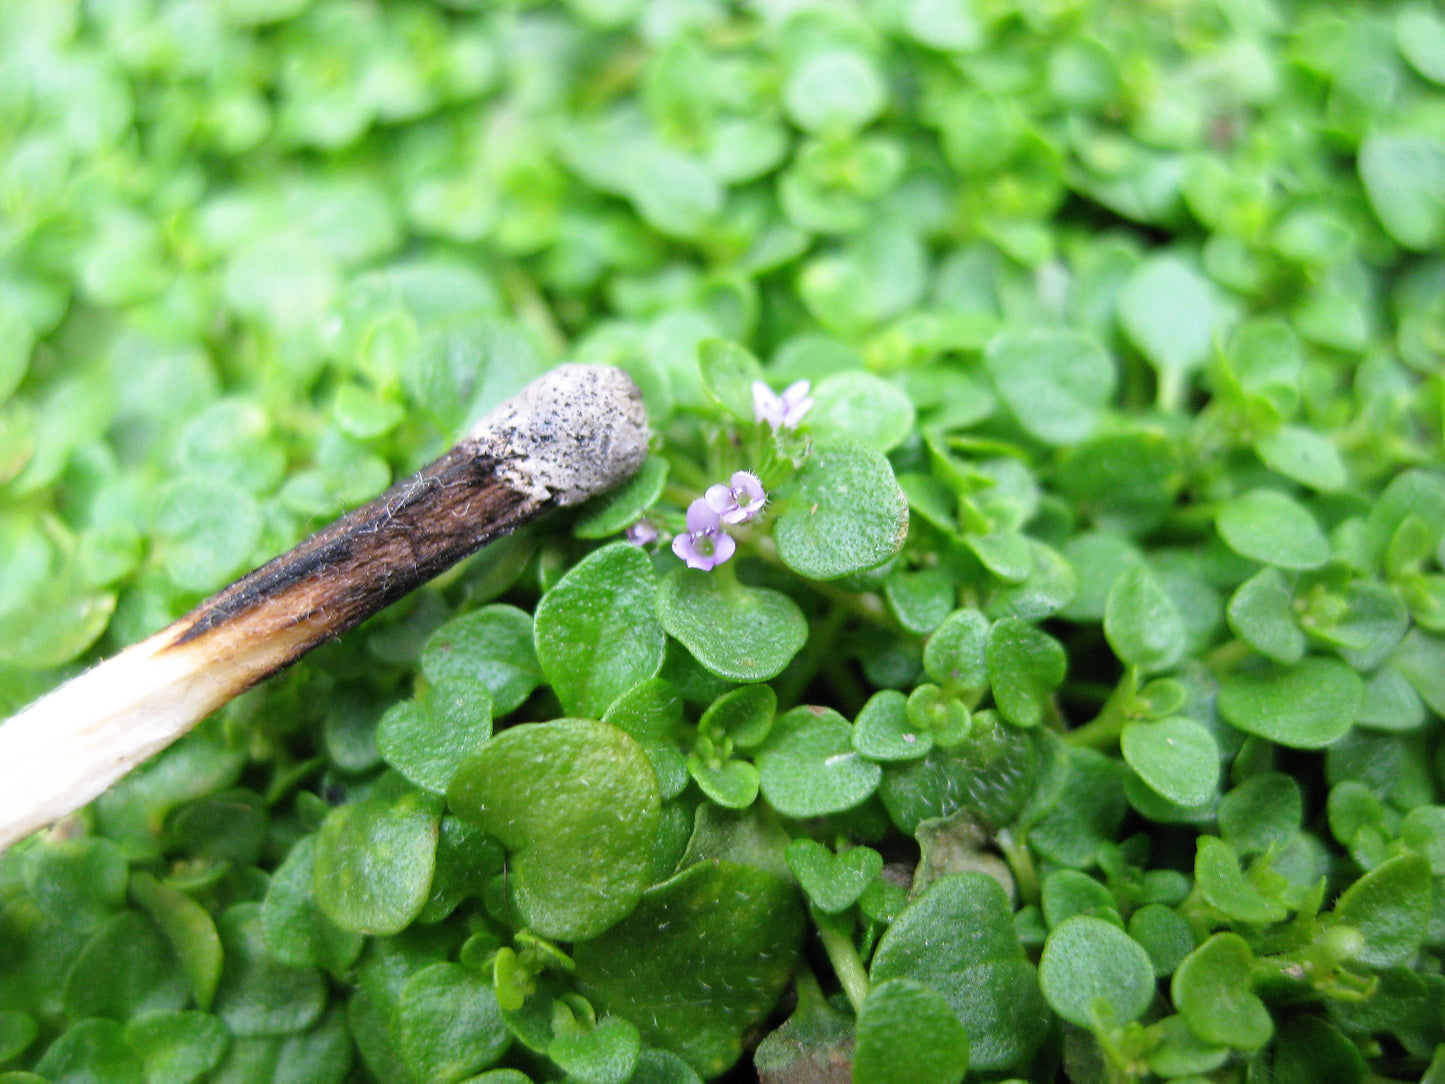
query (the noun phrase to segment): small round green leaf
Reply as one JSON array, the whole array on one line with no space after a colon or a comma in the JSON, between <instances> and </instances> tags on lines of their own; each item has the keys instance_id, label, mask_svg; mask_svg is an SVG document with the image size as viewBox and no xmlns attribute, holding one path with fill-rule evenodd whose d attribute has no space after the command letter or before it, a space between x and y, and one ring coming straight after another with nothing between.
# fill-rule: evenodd
<instances>
[{"instance_id":1,"label":"small round green leaf","mask_svg":"<svg viewBox=\"0 0 1445 1084\"><path fill-rule=\"evenodd\" d=\"M447 621L430 636L422 652L421 669L428 681L438 684L453 676L470 677L480 681L490 693L496 715L504 715L516 709L542 680L542 671L537 659L531 615L512 606L496 603Z\"/></svg>"},{"instance_id":2,"label":"small round green leaf","mask_svg":"<svg viewBox=\"0 0 1445 1084\"><path fill-rule=\"evenodd\" d=\"M590 511L579 519L572 529L577 537L587 539L600 539L623 530L635 522L655 503L662 492L668 475L669 466L666 460L657 456L650 456L633 477L612 492L597 500L595 508L592 504L586 506Z\"/></svg>"},{"instance_id":3,"label":"small round green leaf","mask_svg":"<svg viewBox=\"0 0 1445 1084\"><path fill-rule=\"evenodd\" d=\"M883 762L919 759L927 755L934 745L933 735L929 732L916 730L908 715L908 698L896 690L880 690L867 701L855 721L852 737L853 746L862 755L869 759Z\"/></svg>"},{"instance_id":4,"label":"small round green leaf","mask_svg":"<svg viewBox=\"0 0 1445 1084\"><path fill-rule=\"evenodd\" d=\"M505 1024L490 982L476 972L453 962L438 962L415 972L400 989L392 1022L392 1038L398 1053L416 1081L437 1082L456 1081L499 1060L513 1039Z\"/></svg>"},{"instance_id":5,"label":"small round green leaf","mask_svg":"<svg viewBox=\"0 0 1445 1084\"><path fill-rule=\"evenodd\" d=\"M1400 51L1419 74L1437 84L1445 84L1445 20L1427 5L1404 5L1397 10L1395 22L1395 38Z\"/></svg>"},{"instance_id":6,"label":"small round green leaf","mask_svg":"<svg viewBox=\"0 0 1445 1084\"><path fill-rule=\"evenodd\" d=\"M1330 1079L1345 1084L1361 1084L1373 1075L1357 1042L1319 1016L1302 1013L1291 1016L1283 1022L1271 1046L1272 1080L1280 1082ZM1436 1052L1435 1065L1441 1064L1441 1056ZM1383 998L1367 998L1366 1002L1377 1001ZM1436 47L1445 51L1445 42Z\"/></svg>"},{"instance_id":7,"label":"small round green leaf","mask_svg":"<svg viewBox=\"0 0 1445 1084\"><path fill-rule=\"evenodd\" d=\"M989 638L990 622L979 609L965 608L953 612L930 636L925 647L923 660L925 671L939 685L980 693L988 687L988 673L986 661L986 647Z\"/></svg>"},{"instance_id":8,"label":"small round green leaf","mask_svg":"<svg viewBox=\"0 0 1445 1084\"><path fill-rule=\"evenodd\" d=\"M365 941L361 934L341 929L318 908L313 897L316 835L308 835L298 841L272 876L262 905L261 924L267 947L282 962L298 966L322 966L338 972L353 964Z\"/></svg>"},{"instance_id":9,"label":"small round green leaf","mask_svg":"<svg viewBox=\"0 0 1445 1084\"><path fill-rule=\"evenodd\" d=\"M967 1033L946 999L920 982L908 979L892 979L872 988L858 1016L852 1074L853 1084L959 1084L968 1068L969 1044Z\"/></svg>"},{"instance_id":10,"label":"small round green leaf","mask_svg":"<svg viewBox=\"0 0 1445 1084\"><path fill-rule=\"evenodd\" d=\"M1220 770L1220 754L1213 733L1192 719L1173 717L1155 721L1136 721L1126 725L1121 736L1120 746L1125 760L1152 790L1178 805L1188 807L1201 805L1215 794Z\"/></svg>"},{"instance_id":11,"label":"small round green leaf","mask_svg":"<svg viewBox=\"0 0 1445 1084\"><path fill-rule=\"evenodd\" d=\"M693 753L686 760L688 772L706 796L722 807L732 809L745 809L754 802L759 792L760 780L758 769L746 761L731 759L714 762Z\"/></svg>"},{"instance_id":12,"label":"small round green leaf","mask_svg":"<svg viewBox=\"0 0 1445 1084\"><path fill-rule=\"evenodd\" d=\"M813 392L814 404L806 422L821 440L831 437L851 437L862 441L883 452L891 451L913 431L916 411L909 396L896 385L866 372L852 371L832 375L819 382Z\"/></svg>"},{"instance_id":13,"label":"small round green leaf","mask_svg":"<svg viewBox=\"0 0 1445 1084\"><path fill-rule=\"evenodd\" d=\"M1214 291L1208 279L1175 255L1164 254L1143 261L1131 274L1119 296L1119 317L1126 333L1164 380L1173 380L1204 365L1213 345L1213 333L1217 317Z\"/></svg>"},{"instance_id":14,"label":"small round green leaf","mask_svg":"<svg viewBox=\"0 0 1445 1084\"><path fill-rule=\"evenodd\" d=\"M322 1016L329 992L319 969L286 965L268 951L261 927L259 903L238 903L220 914L216 923L225 952L225 965L215 998L214 1012L235 1037L286 1035L307 1030Z\"/></svg>"},{"instance_id":15,"label":"small round green leaf","mask_svg":"<svg viewBox=\"0 0 1445 1084\"><path fill-rule=\"evenodd\" d=\"M64 984L64 1007L73 1019L104 1016L124 1021L136 1013L158 1010L178 1010L187 1003L191 990L168 941L150 918L135 911L123 911L105 924L87 941L75 959Z\"/></svg>"},{"instance_id":16,"label":"small round green leaf","mask_svg":"<svg viewBox=\"0 0 1445 1084\"><path fill-rule=\"evenodd\" d=\"M1005 825L1018 813L1038 778L1038 745L1027 732L998 720L996 711L981 711L973 716L969 734L963 742L946 749L936 743L927 757L888 765L878 792L891 818L905 833L914 834L923 820L948 817L963 809L991 824Z\"/></svg>"},{"instance_id":17,"label":"small round green leaf","mask_svg":"<svg viewBox=\"0 0 1445 1084\"><path fill-rule=\"evenodd\" d=\"M648 1043L677 1051L702 1077L713 1080L741 1056L743 1034L766 1017L791 978L803 932L803 916L796 888L782 878L754 867L711 859L697 862L646 893L635 910L604 936L575 945L576 980L581 991L595 1004L636 1023Z\"/></svg>"},{"instance_id":18,"label":"small round green leaf","mask_svg":"<svg viewBox=\"0 0 1445 1084\"><path fill-rule=\"evenodd\" d=\"M1242 730L1293 748L1319 748L1332 744L1350 730L1363 696L1364 684L1354 670L1338 660L1310 656L1291 668L1274 665L1231 673L1222 680L1218 698L1220 714L1230 723Z\"/></svg>"},{"instance_id":19,"label":"small round green leaf","mask_svg":"<svg viewBox=\"0 0 1445 1084\"><path fill-rule=\"evenodd\" d=\"M152 520L156 549L165 570L173 582L183 590L212 591L241 569L260 543L264 524L260 506L251 494L237 486L210 479L184 477L171 482L157 492Z\"/></svg>"},{"instance_id":20,"label":"small round green leaf","mask_svg":"<svg viewBox=\"0 0 1445 1084\"><path fill-rule=\"evenodd\" d=\"M1393 238L1407 248L1421 251L1437 246L1445 235L1445 141L1430 135L1397 135L1378 133L1367 137L1360 146L1359 169L1372 209Z\"/></svg>"},{"instance_id":21,"label":"small round green leaf","mask_svg":"<svg viewBox=\"0 0 1445 1084\"><path fill-rule=\"evenodd\" d=\"M204 1013L189 1011L183 1012L146 1014L136 1017L125 1028L125 1040L143 1059L147 1084L193 1084L218 1067L231 1045L231 1036L218 1018Z\"/></svg>"},{"instance_id":22,"label":"small round green leaf","mask_svg":"<svg viewBox=\"0 0 1445 1084\"><path fill-rule=\"evenodd\" d=\"M1053 1020L1014 928L1011 903L999 883L983 873L974 872L941 876L910 902L883 935L873 955L869 977L878 986L892 979L913 979L941 994L959 1019L970 1039L970 1068L982 1074L1022 1071L1053 1025Z\"/></svg>"},{"instance_id":23,"label":"small round green leaf","mask_svg":"<svg viewBox=\"0 0 1445 1084\"><path fill-rule=\"evenodd\" d=\"M677 741L683 727L683 701L677 689L663 678L649 678L615 699L602 719L625 731L642 745L657 775L661 799L667 800L680 794L687 785L687 770Z\"/></svg>"},{"instance_id":24,"label":"small round green leaf","mask_svg":"<svg viewBox=\"0 0 1445 1084\"><path fill-rule=\"evenodd\" d=\"M851 745L851 724L834 710L820 707L798 706L778 718L758 757L762 793L774 810L786 816L811 818L855 807L873 793L881 777L881 767L860 757Z\"/></svg>"},{"instance_id":25,"label":"small round green leaf","mask_svg":"<svg viewBox=\"0 0 1445 1084\"><path fill-rule=\"evenodd\" d=\"M1299 786L1292 777L1278 772L1268 772L1248 778L1232 788L1222 798L1217 811L1217 819L1221 835L1238 854L1261 853L1271 848L1282 850L1299 832L1303 815L1303 800Z\"/></svg>"},{"instance_id":26,"label":"small round green leaf","mask_svg":"<svg viewBox=\"0 0 1445 1084\"><path fill-rule=\"evenodd\" d=\"M808 623L793 599L772 589L744 587L731 576L686 568L673 570L658 585L656 606L663 628L686 647L709 672L734 681L759 682L778 676L802 647L808 635Z\"/></svg>"},{"instance_id":27,"label":"small round green leaf","mask_svg":"<svg viewBox=\"0 0 1445 1084\"><path fill-rule=\"evenodd\" d=\"M25 1051L38 1035L39 1028L34 1017L23 1010L0 1010L0 1063L11 1061Z\"/></svg>"},{"instance_id":28,"label":"small round green leaf","mask_svg":"<svg viewBox=\"0 0 1445 1084\"><path fill-rule=\"evenodd\" d=\"M656 582L651 561L641 550L626 543L614 543L590 555L567 572L536 606L535 631L537 658L565 709L582 717L599 718L615 698L639 682L655 675L661 666L666 638L656 614Z\"/></svg>"},{"instance_id":29,"label":"small round green leaf","mask_svg":"<svg viewBox=\"0 0 1445 1084\"><path fill-rule=\"evenodd\" d=\"M1353 927L1365 935L1365 944L1354 958L1366 966L1380 968L1411 964L1426 939L1431 920L1431 869L1426 859L1417 854L1402 854L1385 862L1348 887L1334 906L1334 918L1342 924Z\"/></svg>"},{"instance_id":30,"label":"small round green leaf","mask_svg":"<svg viewBox=\"0 0 1445 1084\"><path fill-rule=\"evenodd\" d=\"M1320 491L1333 491L1343 488L1348 479L1345 465L1335 444L1327 437L1311 429L1293 425L1284 425L1256 439L1255 447L1262 461L1273 470L1301 484Z\"/></svg>"},{"instance_id":31,"label":"small round green leaf","mask_svg":"<svg viewBox=\"0 0 1445 1084\"><path fill-rule=\"evenodd\" d=\"M1101 1019L1105 1026L1118 1026L1139 1018L1154 996L1154 968L1146 950L1111 922L1096 917L1079 915L1065 921L1049 933L1039 965L1039 983L1051 1006L1065 1019L1085 1029L1097 1026L1096 1002L1103 1000L1109 1012Z\"/></svg>"},{"instance_id":32,"label":"small round green leaf","mask_svg":"<svg viewBox=\"0 0 1445 1084\"><path fill-rule=\"evenodd\" d=\"M1171 982L1171 996L1177 1010L1195 1036L1203 1042L1250 1051L1263 1047L1273 1032L1273 1023L1264 1003L1253 993L1251 977L1253 956L1247 943L1237 934L1227 932L1216 934L1188 956L1177 969Z\"/></svg>"},{"instance_id":33,"label":"small round green leaf","mask_svg":"<svg viewBox=\"0 0 1445 1084\"><path fill-rule=\"evenodd\" d=\"M1103 408L1113 394L1116 378L1114 362L1092 336L1072 330L1035 330L1003 332L988 344L983 360L997 391L1021 425L1032 436L1050 445L1073 444L1089 436L1096 428Z\"/></svg>"},{"instance_id":34,"label":"small round green leaf","mask_svg":"<svg viewBox=\"0 0 1445 1084\"><path fill-rule=\"evenodd\" d=\"M1238 857L1230 845L1215 836L1199 836L1196 845L1195 878L1201 894L1210 905L1238 922L1262 925L1283 921L1288 916L1288 909L1279 899L1265 893L1241 870Z\"/></svg>"},{"instance_id":35,"label":"small round green leaf","mask_svg":"<svg viewBox=\"0 0 1445 1084\"><path fill-rule=\"evenodd\" d=\"M783 89L783 105L790 119L805 131L835 135L851 133L867 124L883 109L886 99L886 87L876 65L868 54L852 48L828 48L808 52L789 74Z\"/></svg>"},{"instance_id":36,"label":"small round green leaf","mask_svg":"<svg viewBox=\"0 0 1445 1084\"><path fill-rule=\"evenodd\" d=\"M956 589L952 578L941 569L929 568L912 571L896 568L885 578L884 591L889 605L901 625L909 631L924 634L933 633L950 614L955 604Z\"/></svg>"},{"instance_id":37,"label":"small round green leaf","mask_svg":"<svg viewBox=\"0 0 1445 1084\"><path fill-rule=\"evenodd\" d=\"M1105 918L1118 924L1118 902L1107 886L1082 871L1064 868L1056 870L1046 876L1041 887L1039 904L1046 924L1050 929L1077 915L1092 915Z\"/></svg>"},{"instance_id":38,"label":"small round green leaf","mask_svg":"<svg viewBox=\"0 0 1445 1084\"><path fill-rule=\"evenodd\" d=\"M1023 620L1009 616L997 622L989 632L986 649L988 676L999 712L1004 718L1018 726L1036 726L1041 722L1051 694L1064 680L1068 658L1058 641Z\"/></svg>"},{"instance_id":39,"label":"small round green leaf","mask_svg":"<svg viewBox=\"0 0 1445 1084\"><path fill-rule=\"evenodd\" d=\"M1152 962L1156 977L1170 976L1182 961L1196 946L1195 936L1187 921L1175 909L1156 903L1151 903L1139 908L1129 917L1128 935L1145 948Z\"/></svg>"},{"instance_id":40,"label":"small round green leaf","mask_svg":"<svg viewBox=\"0 0 1445 1084\"><path fill-rule=\"evenodd\" d=\"M107 1084L141 1084L145 1080L141 1059L125 1040L122 1025L111 1020L96 1018L81 1021L69 1028L53 1042L35 1066L35 1075L19 1075L20 1084L103 1081Z\"/></svg>"},{"instance_id":41,"label":"small round green leaf","mask_svg":"<svg viewBox=\"0 0 1445 1084\"><path fill-rule=\"evenodd\" d=\"M1116 655L1125 663L1145 671L1168 669L1180 660L1187 646L1185 626L1176 606L1147 565L1140 563L1131 565L1118 575L1108 595L1103 621L1105 634Z\"/></svg>"},{"instance_id":42,"label":"small round green leaf","mask_svg":"<svg viewBox=\"0 0 1445 1084\"><path fill-rule=\"evenodd\" d=\"M616 1016L607 1016L591 1029L581 1029L558 1036L548 1048L547 1055L566 1072L568 1081L577 1084L631 1084L641 1051L641 1038L638 1029L627 1020Z\"/></svg>"},{"instance_id":43,"label":"small round green leaf","mask_svg":"<svg viewBox=\"0 0 1445 1084\"><path fill-rule=\"evenodd\" d=\"M789 843L785 852L785 860L809 898L818 909L826 913L838 913L850 907L881 872L883 863L881 854L869 847L852 847L835 854L822 844L812 839L800 838Z\"/></svg>"},{"instance_id":44,"label":"small round green leaf","mask_svg":"<svg viewBox=\"0 0 1445 1084\"><path fill-rule=\"evenodd\" d=\"M1055 758L1055 780L1036 801L1042 801L1044 810L1031 827L1030 844L1048 859L1077 868L1085 868L1099 861L1101 854L1108 853L1117 845L1118 833L1129 806L1123 789L1129 771L1119 760L1086 748L1078 747L1067 750L1064 758ZM1063 760L1063 771L1059 770L1058 760Z\"/></svg>"},{"instance_id":45,"label":"small round green leaf","mask_svg":"<svg viewBox=\"0 0 1445 1084\"><path fill-rule=\"evenodd\" d=\"M1293 595L1284 574L1275 568L1265 568L1239 586L1228 605L1227 615L1230 626L1240 638L1262 653L1281 663L1292 664L1299 662L1305 652L1307 642L1293 608Z\"/></svg>"},{"instance_id":46,"label":"small round green leaf","mask_svg":"<svg viewBox=\"0 0 1445 1084\"><path fill-rule=\"evenodd\" d=\"M392 803L377 799L340 807L329 814L318 832L313 877L313 898L326 916L343 929L364 934L393 934L407 927L427 901L434 870L438 819L409 796Z\"/></svg>"},{"instance_id":47,"label":"small round green leaf","mask_svg":"<svg viewBox=\"0 0 1445 1084\"><path fill-rule=\"evenodd\" d=\"M651 848L659 825L660 805L657 778L642 746L618 726L589 720L560 719L545 724L519 724L495 736L460 766L447 794L456 816L498 837L510 853L508 885L523 921L535 932L550 939L579 940L596 936L632 910L651 876Z\"/></svg>"},{"instance_id":48,"label":"small round green leaf","mask_svg":"<svg viewBox=\"0 0 1445 1084\"><path fill-rule=\"evenodd\" d=\"M209 1009L222 971L223 953L219 935L209 911L188 895L142 871L131 874L129 887L132 897L148 913L168 939L190 982L192 995L200 1009Z\"/></svg>"},{"instance_id":49,"label":"small round green leaf","mask_svg":"<svg viewBox=\"0 0 1445 1084\"><path fill-rule=\"evenodd\" d=\"M783 510L776 523L775 536L780 557L794 571L810 579L827 580L876 567L891 558L901 546L908 526L908 506L887 459L876 449L860 441L840 438L819 442L808 461L778 498Z\"/></svg>"},{"instance_id":50,"label":"small round green leaf","mask_svg":"<svg viewBox=\"0 0 1445 1084\"><path fill-rule=\"evenodd\" d=\"M698 346L699 367L705 390L738 421L755 422L752 385L766 380L760 363L745 347L733 342L717 339L705 339Z\"/></svg>"},{"instance_id":51,"label":"small round green leaf","mask_svg":"<svg viewBox=\"0 0 1445 1084\"><path fill-rule=\"evenodd\" d=\"M1329 542L1310 513L1294 499L1276 489L1259 488L1226 501L1216 512L1216 525L1222 538L1236 553L1275 567L1300 570L1318 568L1326 563L1330 555Z\"/></svg>"},{"instance_id":52,"label":"small round green leaf","mask_svg":"<svg viewBox=\"0 0 1445 1084\"><path fill-rule=\"evenodd\" d=\"M456 676L421 690L414 699L396 704L384 714L379 723L376 735L377 746L387 762L415 785L436 793L445 793L448 784L462 760L476 750L492 734L492 702L485 685L475 678Z\"/></svg>"},{"instance_id":53,"label":"small round green leaf","mask_svg":"<svg viewBox=\"0 0 1445 1084\"><path fill-rule=\"evenodd\" d=\"M724 735L738 748L753 748L765 740L773 724L777 703L776 694L769 685L755 684L736 688L717 698L704 713L698 724L701 732Z\"/></svg>"}]
</instances>

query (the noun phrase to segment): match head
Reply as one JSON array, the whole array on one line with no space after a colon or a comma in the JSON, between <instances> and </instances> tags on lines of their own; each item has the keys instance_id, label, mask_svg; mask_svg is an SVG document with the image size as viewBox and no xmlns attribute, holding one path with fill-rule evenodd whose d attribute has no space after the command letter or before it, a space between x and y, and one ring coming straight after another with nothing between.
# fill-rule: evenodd
<instances>
[{"instance_id":1,"label":"match head","mask_svg":"<svg viewBox=\"0 0 1445 1084\"><path fill-rule=\"evenodd\" d=\"M497 460L510 482L540 502L563 506L578 503L621 483L635 473L647 455L649 433L646 413L637 387L625 372L611 366L564 364L533 381L518 394L481 419L466 439Z\"/></svg>"}]
</instances>

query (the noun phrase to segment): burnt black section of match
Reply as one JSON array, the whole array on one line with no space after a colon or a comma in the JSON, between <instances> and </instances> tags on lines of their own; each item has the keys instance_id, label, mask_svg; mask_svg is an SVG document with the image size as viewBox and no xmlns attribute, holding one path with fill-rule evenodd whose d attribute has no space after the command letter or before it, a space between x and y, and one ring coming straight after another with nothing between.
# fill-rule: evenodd
<instances>
[{"instance_id":1,"label":"burnt black section of match","mask_svg":"<svg viewBox=\"0 0 1445 1084\"><path fill-rule=\"evenodd\" d=\"M497 470L498 460L469 444L460 444L424 468L223 590L177 622L176 646L213 632L262 635L308 622L315 632L303 638L287 661L344 632L502 534L510 533L551 506L516 490Z\"/></svg>"}]
</instances>

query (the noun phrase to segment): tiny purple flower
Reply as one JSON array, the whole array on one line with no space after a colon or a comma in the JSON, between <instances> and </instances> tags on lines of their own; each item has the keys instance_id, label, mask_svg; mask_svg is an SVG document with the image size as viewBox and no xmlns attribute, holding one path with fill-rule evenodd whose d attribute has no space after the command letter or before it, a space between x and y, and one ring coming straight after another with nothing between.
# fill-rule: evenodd
<instances>
[{"instance_id":1,"label":"tiny purple flower","mask_svg":"<svg viewBox=\"0 0 1445 1084\"><path fill-rule=\"evenodd\" d=\"M710 507L705 499L699 498L691 503L687 512L687 533L676 536L672 544L673 552L690 567L707 571L728 560L736 550L736 543L723 529L721 516Z\"/></svg>"},{"instance_id":2,"label":"tiny purple flower","mask_svg":"<svg viewBox=\"0 0 1445 1084\"><path fill-rule=\"evenodd\" d=\"M725 524L738 524L749 521L761 511L766 502L766 494L759 479L749 471L737 471L732 476L728 485L718 484L708 488L704 498L713 511L717 512Z\"/></svg>"},{"instance_id":3,"label":"tiny purple flower","mask_svg":"<svg viewBox=\"0 0 1445 1084\"><path fill-rule=\"evenodd\" d=\"M810 384L809 380L800 380L791 385L780 395L773 392L764 382L756 381L751 385L755 411L755 419L759 422L766 422L775 429L795 428L812 407L814 400L809 396Z\"/></svg>"},{"instance_id":4,"label":"tiny purple flower","mask_svg":"<svg viewBox=\"0 0 1445 1084\"><path fill-rule=\"evenodd\" d=\"M629 543L640 548L656 541L659 532L655 526L647 520L643 519L636 522L627 529L625 537Z\"/></svg>"}]
</instances>

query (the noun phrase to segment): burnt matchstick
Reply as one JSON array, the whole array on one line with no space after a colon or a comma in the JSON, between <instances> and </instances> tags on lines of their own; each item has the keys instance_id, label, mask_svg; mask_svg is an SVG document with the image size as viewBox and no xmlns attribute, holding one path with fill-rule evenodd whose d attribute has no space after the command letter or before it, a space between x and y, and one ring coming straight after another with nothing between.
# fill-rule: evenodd
<instances>
[{"instance_id":1,"label":"burnt matchstick","mask_svg":"<svg viewBox=\"0 0 1445 1084\"><path fill-rule=\"evenodd\" d=\"M575 504L621 483L636 471L647 454L648 422L637 389L622 371L603 366L561 365L488 415L445 455L225 589L162 631L82 674L0 724L0 850L82 806L221 705L328 639L333 639L494 539L557 507Z\"/></svg>"}]
</instances>

